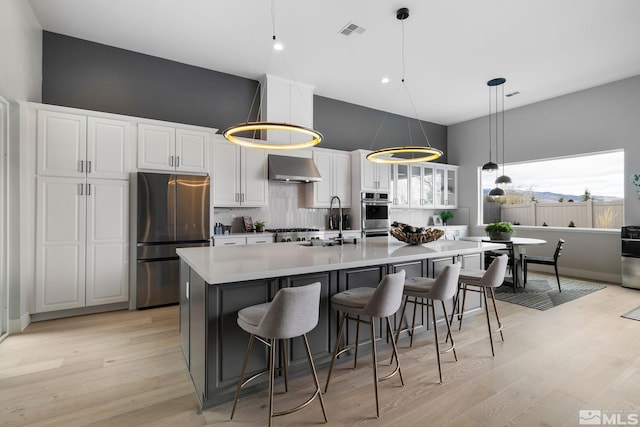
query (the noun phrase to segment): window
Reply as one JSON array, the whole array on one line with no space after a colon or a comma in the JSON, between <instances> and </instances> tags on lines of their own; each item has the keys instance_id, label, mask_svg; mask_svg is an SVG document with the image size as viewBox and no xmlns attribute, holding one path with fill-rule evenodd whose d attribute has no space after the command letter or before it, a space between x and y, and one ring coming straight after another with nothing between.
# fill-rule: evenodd
<instances>
[{"instance_id":1,"label":"window","mask_svg":"<svg viewBox=\"0 0 640 427\"><path fill-rule=\"evenodd\" d=\"M485 224L496 221L508 221L515 225L617 229L623 224L624 190L624 150L612 151L519 163L506 164L496 172L481 172L482 208L480 222ZM495 198L488 195L491 189L496 188L495 177L505 174L512 179L512 183L502 187L505 191L505 196Z\"/></svg>"}]
</instances>

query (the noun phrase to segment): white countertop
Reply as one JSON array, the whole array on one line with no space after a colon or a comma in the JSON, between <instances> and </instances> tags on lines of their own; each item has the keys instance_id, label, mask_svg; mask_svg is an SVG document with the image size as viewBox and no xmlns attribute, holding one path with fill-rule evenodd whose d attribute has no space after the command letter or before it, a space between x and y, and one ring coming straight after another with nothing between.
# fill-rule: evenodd
<instances>
[{"instance_id":1,"label":"white countertop","mask_svg":"<svg viewBox=\"0 0 640 427\"><path fill-rule=\"evenodd\" d=\"M453 240L439 240L422 245L410 246L391 237L370 237L358 241L358 244L347 244L340 246L325 246L307 247L292 243L279 243L243 246L184 248L177 249L177 254L197 273L209 284L218 284L312 273L317 272L409 261L428 258L437 258L476 253L486 250L500 249L503 245L491 243Z\"/></svg>"}]
</instances>

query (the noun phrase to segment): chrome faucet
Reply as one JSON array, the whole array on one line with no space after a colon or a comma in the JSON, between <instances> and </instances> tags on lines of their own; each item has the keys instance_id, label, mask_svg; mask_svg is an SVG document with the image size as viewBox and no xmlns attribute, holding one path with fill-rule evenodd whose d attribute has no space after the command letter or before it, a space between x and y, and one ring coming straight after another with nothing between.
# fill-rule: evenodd
<instances>
[{"instance_id":1,"label":"chrome faucet","mask_svg":"<svg viewBox=\"0 0 640 427\"><path fill-rule=\"evenodd\" d=\"M341 244L343 239L342 230L342 223L343 213L340 198L336 195L337 196L332 196L330 202L329 215L331 216L333 209L333 205L335 199L336 201L337 198L339 213L338 221L339 229L338 240Z\"/></svg>"}]
</instances>

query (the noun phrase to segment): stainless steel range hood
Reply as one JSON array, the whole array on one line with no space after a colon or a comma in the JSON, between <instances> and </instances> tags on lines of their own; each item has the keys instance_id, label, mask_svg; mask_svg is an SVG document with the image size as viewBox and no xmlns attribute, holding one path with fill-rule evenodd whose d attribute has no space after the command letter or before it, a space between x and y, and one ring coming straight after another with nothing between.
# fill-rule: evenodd
<instances>
[{"instance_id":1,"label":"stainless steel range hood","mask_svg":"<svg viewBox=\"0 0 640 427\"><path fill-rule=\"evenodd\" d=\"M316 166L313 159L268 154L268 174L269 180L292 182L316 182L322 179Z\"/></svg>"}]
</instances>

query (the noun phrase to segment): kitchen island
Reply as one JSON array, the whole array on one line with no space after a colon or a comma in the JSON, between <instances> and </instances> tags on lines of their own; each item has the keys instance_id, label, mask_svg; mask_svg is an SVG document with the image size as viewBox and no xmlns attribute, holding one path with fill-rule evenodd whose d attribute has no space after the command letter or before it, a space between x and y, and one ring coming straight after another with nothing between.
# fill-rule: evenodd
<instances>
[{"instance_id":1,"label":"kitchen island","mask_svg":"<svg viewBox=\"0 0 640 427\"><path fill-rule=\"evenodd\" d=\"M363 286L375 287L385 274L404 269L408 276L435 276L443 266L459 260L466 267L479 268L482 251L502 248L500 244L451 240L440 240L412 247L389 237L376 237L336 246L306 246L293 243L279 243L250 246L186 248L176 250L181 259L180 282L180 328L182 348L201 408L206 408L232 399L249 336L236 324L237 311L245 307L270 301L280 288L320 282L322 286L319 324L308 336L314 360L319 367L329 363L337 331L338 315L331 307L329 298L337 292ZM289 374L306 373L308 367L301 339L289 343L286 357ZM266 368L268 353L264 347L255 345L247 367L248 375ZM424 319L428 319L426 309L418 315L417 324L423 325L422 332L431 327ZM466 303L469 311L480 310L480 299ZM345 339L352 343L356 332L354 327L346 330ZM267 377L263 382L255 381L254 389L264 387ZM385 329L380 328L380 336L389 341ZM398 327L401 322L397 314L394 327Z\"/></svg>"}]
</instances>

